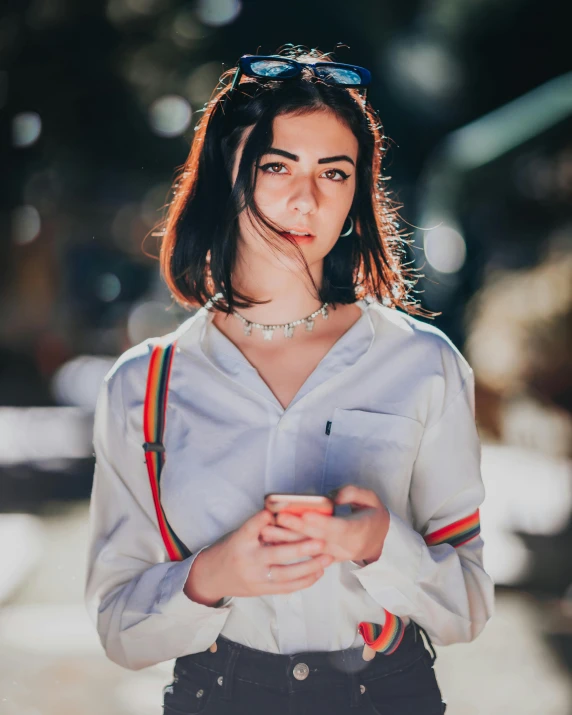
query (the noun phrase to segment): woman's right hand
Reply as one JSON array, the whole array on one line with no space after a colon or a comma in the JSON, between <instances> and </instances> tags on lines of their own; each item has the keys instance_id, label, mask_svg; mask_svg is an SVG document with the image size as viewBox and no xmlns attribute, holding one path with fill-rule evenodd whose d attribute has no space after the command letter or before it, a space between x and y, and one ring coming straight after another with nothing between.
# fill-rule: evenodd
<instances>
[{"instance_id":1,"label":"woman's right hand","mask_svg":"<svg viewBox=\"0 0 572 715\"><path fill-rule=\"evenodd\" d=\"M225 596L249 597L270 594L284 594L308 588L324 574L324 568L332 563L332 557L323 553L324 541L311 538L304 538L297 541L276 545L265 543L261 538L261 531L265 526L274 522L274 516L269 510L264 509L252 516L241 526L202 551L196 559L190 571L186 589L187 595L194 600L216 603ZM298 563L289 563L304 557L311 557ZM268 579L269 568L272 573L272 580Z\"/></svg>"}]
</instances>

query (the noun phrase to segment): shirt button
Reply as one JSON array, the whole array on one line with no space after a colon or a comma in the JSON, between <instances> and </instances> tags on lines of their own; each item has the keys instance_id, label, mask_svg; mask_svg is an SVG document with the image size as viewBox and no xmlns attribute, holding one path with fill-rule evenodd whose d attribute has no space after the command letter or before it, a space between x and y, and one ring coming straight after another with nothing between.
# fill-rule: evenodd
<instances>
[{"instance_id":1,"label":"shirt button","mask_svg":"<svg viewBox=\"0 0 572 715\"><path fill-rule=\"evenodd\" d=\"M303 680L307 678L309 673L309 666L305 663L299 663L294 666L293 673L294 677L299 680Z\"/></svg>"}]
</instances>

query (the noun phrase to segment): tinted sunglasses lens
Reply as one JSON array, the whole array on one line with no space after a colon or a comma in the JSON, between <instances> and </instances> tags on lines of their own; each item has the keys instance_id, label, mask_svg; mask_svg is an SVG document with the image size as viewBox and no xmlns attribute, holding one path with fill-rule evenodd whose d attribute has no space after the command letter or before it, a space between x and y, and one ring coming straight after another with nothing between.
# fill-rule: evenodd
<instances>
[{"instance_id":1,"label":"tinted sunglasses lens","mask_svg":"<svg viewBox=\"0 0 572 715\"><path fill-rule=\"evenodd\" d=\"M288 78L296 75L298 71L296 67L288 63L277 60L267 60L255 60L250 63L250 69L259 76L273 78Z\"/></svg>"},{"instance_id":2,"label":"tinted sunglasses lens","mask_svg":"<svg viewBox=\"0 0 572 715\"><path fill-rule=\"evenodd\" d=\"M317 74L322 80L350 86L359 86L363 82L362 77L356 69L349 67L341 67L337 66L327 67L321 66L316 68Z\"/></svg>"}]
</instances>

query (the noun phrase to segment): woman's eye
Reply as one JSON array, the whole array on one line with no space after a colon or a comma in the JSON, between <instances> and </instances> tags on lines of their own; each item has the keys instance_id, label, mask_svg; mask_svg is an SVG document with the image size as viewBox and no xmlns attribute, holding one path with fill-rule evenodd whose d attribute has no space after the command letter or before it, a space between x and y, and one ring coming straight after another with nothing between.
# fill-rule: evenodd
<instances>
[{"instance_id":1,"label":"woman's eye","mask_svg":"<svg viewBox=\"0 0 572 715\"><path fill-rule=\"evenodd\" d=\"M349 177L349 175L339 169L330 169L323 173L331 175L328 178L336 182L342 182L346 181ZM266 173L271 174L281 174L284 172L278 171L270 170L268 169L282 168L287 169L283 163L268 163L270 164L261 165L259 168ZM333 178L337 174L341 178Z\"/></svg>"},{"instance_id":2,"label":"woman's eye","mask_svg":"<svg viewBox=\"0 0 572 715\"><path fill-rule=\"evenodd\" d=\"M274 167L281 167L285 168L285 165L281 163L271 163L263 165L259 168L267 173L274 174L279 173L281 172L271 171L267 171L269 168Z\"/></svg>"},{"instance_id":3,"label":"woman's eye","mask_svg":"<svg viewBox=\"0 0 572 715\"><path fill-rule=\"evenodd\" d=\"M341 170L337 169L331 169L324 173L336 173L340 175L341 179L334 179L334 181L339 181L343 182L347 180L350 176Z\"/></svg>"}]
</instances>

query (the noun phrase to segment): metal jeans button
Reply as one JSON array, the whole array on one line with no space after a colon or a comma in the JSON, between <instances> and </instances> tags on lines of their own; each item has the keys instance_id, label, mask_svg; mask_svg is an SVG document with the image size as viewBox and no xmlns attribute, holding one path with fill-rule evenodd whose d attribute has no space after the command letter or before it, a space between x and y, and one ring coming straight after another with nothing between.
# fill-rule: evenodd
<instances>
[{"instance_id":1,"label":"metal jeans button","mask_svg":"<svg viewBox=\"0 0 572 715\"><path fill-rule=\"evenodd\" d=\"M294 666L293 673L294 677L299 680L303 680L308 677L309 671L309 666L305 663L299 663Z\"/></svg>"}]
</instances>

